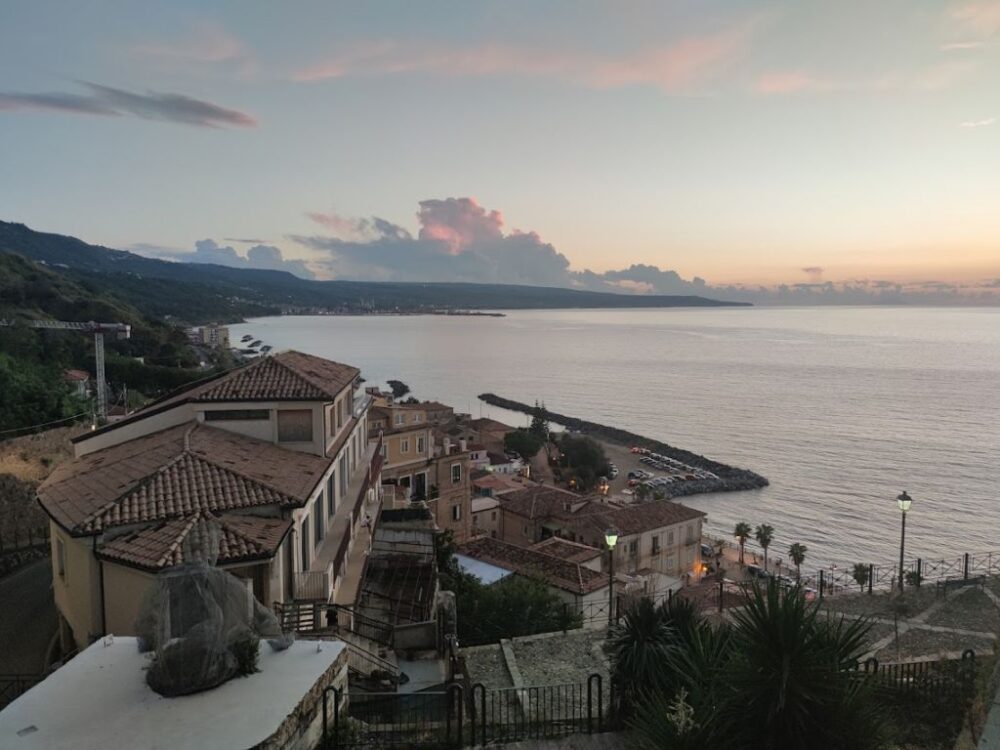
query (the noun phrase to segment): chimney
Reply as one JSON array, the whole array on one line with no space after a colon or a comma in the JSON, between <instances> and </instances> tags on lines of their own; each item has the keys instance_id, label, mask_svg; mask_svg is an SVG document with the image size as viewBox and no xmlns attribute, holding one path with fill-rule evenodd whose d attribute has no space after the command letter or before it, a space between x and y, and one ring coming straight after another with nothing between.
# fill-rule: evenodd
<instances>
[{"instance_id":1,"label":"chimney","mask_svg":"<svg viewBox=\"0 0 1000 750\"><path fill-rule=\"evenodd\" d=\"M467 450L467 441L465 438L461 438L460 440L459 438L459 448L460 452L466 452Z\"/></svg>"},{"instance_id":2,"label":"chimney","mask_svg":"<svg viewBox=\"0 0 1000 750\"><path fill-rule=\"evenodd\" d=\"M444 455L450 455L451 451L451 441L449 437L445 436L443 440Z\"/></svg>"}]
</instances>

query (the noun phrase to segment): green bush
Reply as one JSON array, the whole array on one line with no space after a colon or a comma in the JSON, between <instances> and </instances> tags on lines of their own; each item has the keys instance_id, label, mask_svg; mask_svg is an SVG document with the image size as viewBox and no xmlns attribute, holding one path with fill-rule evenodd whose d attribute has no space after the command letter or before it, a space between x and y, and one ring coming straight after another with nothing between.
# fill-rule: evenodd
<instances>
[{"instance_id":1,"label":"green bush","mask_svg":"<svg viewBox=\"0 0 1000 750\"><path fill-rule=\"evenodd\" d=\"M519 429L506 434L504 438L504 444L505 450L517 453L525 459L529 459L537 454L544 444L543 440L535 434L527 430Z\"/></svg>"}]
</instances>

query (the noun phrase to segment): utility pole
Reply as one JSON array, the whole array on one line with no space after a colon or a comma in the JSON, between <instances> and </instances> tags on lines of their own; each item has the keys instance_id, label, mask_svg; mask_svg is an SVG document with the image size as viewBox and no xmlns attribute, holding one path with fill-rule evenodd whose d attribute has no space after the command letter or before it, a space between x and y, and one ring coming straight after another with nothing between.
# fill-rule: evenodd
<instances>
[{"instance_id":1,"label":"utility pole","mask_svg":"<svg viewBox=\"0 0 1000 750\"><path fill-rule=\"evenodd\" d=\"M116 339L129 339L131 335L131 325L122 323L72 322L48 320L29 320L21 321L0 319L0 326L10 327L22 325L29 328L73 331L88 334L93 334L94 338L96 371L97 415L102 422L107 419L107 394L105 386L105 370L104 333L111 333L115 334Z\"/></svg>"}]
</instances>

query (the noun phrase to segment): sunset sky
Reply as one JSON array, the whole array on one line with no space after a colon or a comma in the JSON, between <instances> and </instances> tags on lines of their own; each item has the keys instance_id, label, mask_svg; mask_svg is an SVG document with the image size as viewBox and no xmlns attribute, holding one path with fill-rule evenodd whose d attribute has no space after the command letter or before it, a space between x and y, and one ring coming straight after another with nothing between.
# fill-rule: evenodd
<instances>
[{"instance_id":1,"label":"sunset sky","mask_svg":"<svg viewBox=\"0 0 1000 750\"><path fill-rule=\"evenodd\" d=\"M263 246L256 254L304 260L318 276L386 278L399 257L451 261L482 242L514 263L565 257L571 270L605 272L639 263L720 284L865 279L983 283L1000 278L1000 1L924 0L741 2L557 2L433 3L65 2L6 0L0 8L0 219L166 257L202 252Z\"/></svg>"}]
</instances>

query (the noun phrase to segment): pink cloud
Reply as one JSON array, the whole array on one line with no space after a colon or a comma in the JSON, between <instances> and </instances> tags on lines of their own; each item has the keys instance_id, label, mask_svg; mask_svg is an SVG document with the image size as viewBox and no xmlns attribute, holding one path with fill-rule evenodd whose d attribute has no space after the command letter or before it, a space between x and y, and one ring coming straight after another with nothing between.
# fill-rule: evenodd
<instances>
[{"instance_id":1,"label":"pink cloud","mask_svg":"<svg viewBox=\"0 0 1000 750\"><path fill-rule=\"evenodd\" d=\"M475 198L449 198L441 200L429 200L421 201L417 217L421 225L419 239L440 241L446 245L450 254L457 255L476 242L502 239L503 218L499 211L493 210L488 212L478 204Z\"/></svg>"},{"instance_id":2,"label":"pink cloud","mask_svg":"<svg viewBox=\"0 0 1000 750\"><path fill-rule=\"evenodd\" d=\"M604 56L588 52L543 50L500 44L489 44L478 47L451 47L404 43L388 40L363 43L347 47L328 59L295 72L292 77L299 81L314 81L347 76L370 75L431 74L458 77L479 77L506 75L544 77L595 88L611 88L648 85L669 92L681 91L712 76L719 68L740 56L756 22L750 21L737 24L716 33L680 38L664 47L637 51L615 56Z\"/></svg>"}]
</instances>

